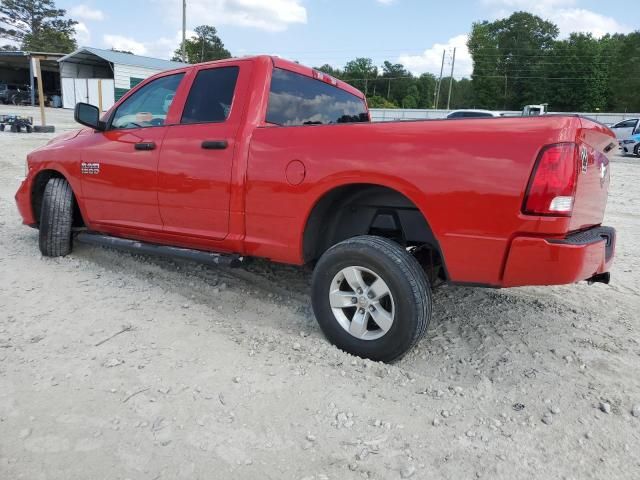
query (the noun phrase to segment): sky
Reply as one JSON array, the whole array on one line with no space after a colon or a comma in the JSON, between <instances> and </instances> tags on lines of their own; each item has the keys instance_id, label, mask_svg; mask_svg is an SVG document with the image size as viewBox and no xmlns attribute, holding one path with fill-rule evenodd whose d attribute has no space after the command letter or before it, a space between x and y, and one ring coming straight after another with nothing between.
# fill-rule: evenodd
<instances>
[{"instance_id":1,"label":"sky","mask_svg":"<svg viewBox=\"0 0 640 480\"><path fill-rule=\"evenodd\" d=\"M403 64L415 74L427 72L439 74L444 49L446 53L445 74L450 73L452 50L456 48L454 77L459 78L471 75L472 62L465 45L467 36L474 21L499 19L519 10L529 11L555 23L564 37L574 31L589 32L598 37L608 33L627 33L640 28L640 10L634 0L468 0L442 1L412 0L187 0L187 31L189 36L197 25L206 24L215 26L226 47L235 56L254 54L271 54L298 61L309 66L319 66L326 63L339 67L355 57L369 57L379 66L385 60ZM76 36L79 45L129 50L137 54L169 59L179 44L181 33L181 0L57 0L57 5L67 10L69 16L78 21Z\"/></svg>"}]
</instances>

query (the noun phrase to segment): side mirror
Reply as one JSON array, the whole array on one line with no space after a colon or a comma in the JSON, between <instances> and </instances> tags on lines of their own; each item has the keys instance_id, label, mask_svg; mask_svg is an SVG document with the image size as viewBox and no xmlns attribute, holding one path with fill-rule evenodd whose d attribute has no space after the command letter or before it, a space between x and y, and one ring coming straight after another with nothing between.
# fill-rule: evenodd
<instances>
[{"instance_id":1,"label":"side mirror","mask_svg":"<svg viewBox=\"0 0 640 480\"><path fill-rule=\"evenodd\" d=\"M75 121L81 124L89 127L95 130L102 131L106 129L106 126L104 122L100 121L99 116L99 110L96 106L86 103L77 103L75 107L74 116Z\"/></svg>"}]
</instances>

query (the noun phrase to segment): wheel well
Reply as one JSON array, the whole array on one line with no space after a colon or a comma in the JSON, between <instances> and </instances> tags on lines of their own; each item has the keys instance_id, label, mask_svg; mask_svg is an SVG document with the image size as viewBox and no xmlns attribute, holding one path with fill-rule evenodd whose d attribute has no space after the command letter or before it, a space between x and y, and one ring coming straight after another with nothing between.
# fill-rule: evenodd
<instances>
[{"instance_id":1,"label":"wheel well","mask_svg":"<svg viewBox=\"0 0 640 480\"><path fill-rule=\"evenodd\" d=\"M41 213L42 200L47 183L52 178L61 178L67 180L61 173L55 170L44 170L39 172L34 180L31 195L31 201L33 213L37 223L39 224ZM73 210L74 208L73 219L73 227L81 227L86 226L76 200L75 192L73 196L74 201Z\"/></svg>"},{"instance_id":2,"label":"wheel well","mask_svg":"<svg viewBox=\"0 0 640 480\"><path fill-rule=\"evenodd\" d=\"M383 186L368 184L353 184L334 189L323 196L314 207L308 219L303 238L303 253L306 264L314 262L330 247L346 239L360 235L375 235L391 239L412 250L430 276L446 279L446 272L439 245L426 219L414 203L400 192Z\"/></svg>"}]
</instances>

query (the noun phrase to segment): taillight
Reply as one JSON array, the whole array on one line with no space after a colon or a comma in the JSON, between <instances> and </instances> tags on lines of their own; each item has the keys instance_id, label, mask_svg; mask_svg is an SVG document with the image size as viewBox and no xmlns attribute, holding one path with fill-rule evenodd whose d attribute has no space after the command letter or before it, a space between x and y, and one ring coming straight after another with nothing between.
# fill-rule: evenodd
<instances>
[{"instance_id":1,"label":"taillight","mask_svg":"<svg viewBox=\"0 0 640 480\"><path fill-rule=\"evenodd\" d=\"M541 153L534 168L526 193L522 210L526 214L539 215L570 216L573 208L578 172L577 145L570 143L547 146Z\"/></svg>"}]
</instances>

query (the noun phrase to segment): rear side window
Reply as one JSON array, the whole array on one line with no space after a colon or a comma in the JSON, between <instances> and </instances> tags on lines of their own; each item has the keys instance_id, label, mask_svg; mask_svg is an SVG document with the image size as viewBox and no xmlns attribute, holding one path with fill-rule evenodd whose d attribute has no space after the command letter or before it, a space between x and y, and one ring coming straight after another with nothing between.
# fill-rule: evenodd
<instances>
[{"instance_id":1,"label":"rear side window","mask_svg":"<svg viewBox=\"0 0 640 480\"><path fill-rule=\"evenodd\" d=\"M188 96L184 109L181 121L182 124L214 122L223 122L228 118L232 103L239 70L236 66L202 70L197 74Z\"/></svg>"},{"instance_id":2,"label":"rear side window","mask_svg":"<svg viewBox=\"0 0 640 480\"><path fill-rule=\"evenodd\" d=\"M343 90L318 80L292 72L277 68L274 68L271 84L269 103L266 118L267 122L285 126L365 122L369 121L365 103L362 99Z\"/></svg>"},{"instance_id":3,"label":"rear side window","mask_svg":"<svg viewBox=\"0 0 640 480\"><path fill-rule=\"evenodd\" d=\"M637 120L635 119L631 119L633 120L627 120L619 123L613 126L615 127L612 128L632 128L636 126Z\"/></svg>"}]
</instances>

